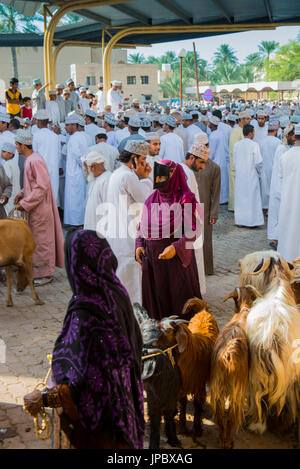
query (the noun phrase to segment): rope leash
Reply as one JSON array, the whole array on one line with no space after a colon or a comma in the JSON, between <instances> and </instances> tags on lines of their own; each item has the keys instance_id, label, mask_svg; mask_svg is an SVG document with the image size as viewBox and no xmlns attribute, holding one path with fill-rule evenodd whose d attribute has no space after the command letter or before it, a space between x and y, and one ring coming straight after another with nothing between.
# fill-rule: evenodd
<instances>
[{"instance_id":1,"label":"rope leash","mask_svg":"<svg viewBox=\"0 0 300 469\"><path fill-rule=\"evenodd\" d=\"M170 361L174 369L175 363L175 362L174 358L172 354L172 350L178 346L178 344L174 344L176 345L170 347L166 349L161 351L161 352L150 354L151 355L142 356L142 360L146 360L146 359L161 355L165 353L167 353Z\"/></svg>"},{"instance_id":2,"label":"rope leash","mask_svg":"<svg viewBox=\"0 0 300 469\"><path fill-rule=\"evenodd\" d=\"M46 412L43 406L38 412L37 416L34 419L35 429L36 435L39 439L43 441L48 439L52 437L53 431L53 420L50 414ZM44 380L44 381L37 384L34 389L35 390L40 386L46 387L49 378L51 373L51 369L52 355L48 354L47 357L50 363L50 367Z\"/></svg>"}]
</instances>

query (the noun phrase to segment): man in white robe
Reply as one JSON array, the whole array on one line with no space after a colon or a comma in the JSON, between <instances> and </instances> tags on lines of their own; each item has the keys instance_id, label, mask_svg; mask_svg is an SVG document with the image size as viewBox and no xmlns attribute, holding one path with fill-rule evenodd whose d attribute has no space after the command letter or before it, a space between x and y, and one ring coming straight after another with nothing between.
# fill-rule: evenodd
<instances>
[{"instance_id":1,"label":"man in white robe","mask_svg":"<svg viewBox=\"0 0 300 469\"><path fill-rule=\"evenodd\" d=\"M182 119L182 124L188 136L188 147L190 148L194 142L195 135L199 134L200 133L204 133L199 127L194 124L193 123L192 115L190 114L183 114Z\"/></svg>"},{"instance_id":2,"label":"man in white robe","mask_svg":"<svg viewBox=\"0 0 300 469\"><path fill-rule=\"evenodd\" d=\"M183 161L182 166L187 176L187 182L190 189L195 195L197 201L200 203L199 191L197 181L194 172L200 171L204 168L210 152L205 144L194 143L185 157L185 160ZM201 232L201 236L196 240L194 244L195 256L198 272L201 293L202 297L206 292L206 283L204 266L203 245L203 235Z\"/></svg>"},{"instance_id":3,"label":"man in white robe","mask_svg":"<svg viewBox=\"0 0 300 469\"><path fill-rule=\"evenodd\" d=\"M117 148L118 148L118 143L115 136L115 126L117 125L117 121L112 114L106 114L105 118L104 119L104 127L106 131L107 139L107 143Z\"/></svg>"},{"instance_id":4,"label":"man in white robe","mask_svg":"<svg viewBox=\"0 0 300 469\"><path fill-rule=\"evenodd\" d=\"M5 170L6 175L9 179L12 186L12 192L10 198L5 206L6 214L8 215L14 207L14 200L16 196L21 190L20 185L20 170L18 164L18 153L15 144L4 140L0 147L1 161Z\"/></svg>"},{"instance_id":5,"label":"man in white robe","mask_svg":"<svg viewBox=\"0 0 300 469\"><path fill-rule=\"evenodd\" d=\"M46 100L46 111L48 112L49 118L49 122L56 123L60 123L60 112L58 104L56 101L56 91L49 91L49 100Z\"/></svg>"},{"instance_id":6,"label":"man in white robe","mask_svg":"<svg viewBox=\"0 0 300 469\"><path fill-rule=\"evenodd\" d=\"M146 156L148 152L148 145L145 141L135 140L129 140L120 155L121 166L111 175L108 187L107 200L115 208L114 213L108 216L108 230L107 239L112 249L118 260L118 268L116 273L122 283L125 287L129 295L131 302L139 302L141 305L141 289L140 266L135 260L135 239L137 231L137 227L140 220L144 202L152 192L152 184L148 177L151 170L150 166L146 162Z\"/></svg>"},{"instance_id":7,"label":"man in white robe","mask_svg":"<svg viewBox=\"0 0 300 469\"><path fill-rule=\"evenodd\" d=\"M41 80L42 79L38 78L33 80L33 84L34 90L31 97L33 116L38 110L43 109L45 109L46 100L45 95L45 88L49 86L49 84L48 83L42 86Z\"/></svg>"},{"instance_id":8,"label":"man in white robe","mask_svg":"<svg viewBox=\"0 0 300 469\"><path fill-rule=\"evenodd\" d=\"M83 132L78 131L79 116L75 114L66 118L66 130L70 137L67 146L66 173L65 184L64 217L64 222L66 225L79 226L83 226L84 222L86 191L86 181L82 169L83 167L81 157L87 153L88 147L87 140Z\"/></svg>"},{"instance_id":9,"label":"man in white robe","mask_svg":"<svg viewBox=\"0 0 300 469\"><path fill-rule=\"evenodd\" d=\"M185 156L188 151L188 135L186 131L182 128L180 126L182 122L181 114L179 112L175 111L176 112L173 111L170 115L176 118L177 122L176 126L174 130L174 134L178 135L183 141L184 150L184 154Z\"/></svg>"},{"instance_id":10,"label":"man in white robe","mask_svg":"<svg viewBox=\"0 0 300 469\"><path fill-rule=\"evenodd\" d=\"M85 121L86 123L85 128L85 132L92 137L92 141L94 145L95 143L95 136L97 133L99 128L95 123L97 117L96 113L92 110L90 110L90 109L86 111L85 116Z\"/></svg>"},{"instance_id":11,"label":"man in white robe","mask_svg":"<svg viewBox=\"0 0 300 469\"><path fill-rule=\"evenodd\" d=\"M87 97L87 92L86 88L82 87L79 90L80 94L79 103L80 110L83 115L86 115L86 111L89 111L90 109L90 101Z\"/></svg>"},{"instance_id":12,"label":"man in white robe","mask_svg":"<svg viewBox=\"0 0 300 469\"><path fill-rule=\"evenodd\" d=\"M49 113L45 110L41 110L36 113L37 125L39 130L33 135L33 139L32 143L33 151L40 154L44 159L46 163L50 177L52 187L55 199L58 204L59 180L59 168L60 146L59 140L57 135L52 131L48 129Z\"/></svg>"},{"instance_id":13,"label":"man in white robe","mask_svg":"<svg viewBox=\"0 0 300 469\"><path fill-rule=\"evenodd\" d=\"M87 174L87 179L89 183L85 213L84 224L84 229L88 229L96 231L99 234L105 235L101 231L99 223L101 216L99 209L101 209L101 205L107 201L107 193L108 185L111 174L111 172L106 170L106 161L102 154L95 151L89 151L84 158L84 167Z\"/></svg>"},{"instance_id":14,"label":"man in white robe","mask_svg":"<svg viewBox=\"0 0 300 469\"><path fill-rule=\"evenodd\" d=\"M110 89L107 93L107 104L111 106L111 110L112 114L116 114L119 110L119 105L122 105L122 98L120 94L118 86L119 87L120 86L118 81L114 80L112 83L112 87Z\"/></svg>"},{"instance_id":15,"label":"man in white robe","mask_svg":"<svg viewBox=\"0 0 300 469\"><path fill-rule=\"evenodd\" d=\"M259 144L261 144L265 137L267 136L268 132L268 126L266 122L266 113L263 111L259 110L258 112L257 110L257 124L255 127L255 132L254 141L258 143Z\"/></svg>"},{"instance_id":16,"label":"man in white robe","mask_svg":"<svg viewBox=\"0 0 300 469\"><path fill-rule=\"evenodd\" d=\"M261 179L261 185L262 203L263 209L268 209L269 205L269 200L270 188L274 158L277 147L280 145L280 140L276 136L279 126L279 122L275 121L268 122L268 135L261 141L260 145L260 149L263 160L263 165Z\"/></svg>"},{"instance_id":17,"label":"man in white robe","mask_svg":"<svg viewBox=\"0 0 300 469\"><path fill-rule=\"evenodd\" d=\"M57 84L56 87L56 101L58 105L60 114L60 121L58 122L64 122L66 117L66 113L65 100L63 99L63 95L64 85L62 84Z\"/></svg>"},{"instance_id":18,"label":"man in white robe","mask_svg":"<svg viewBox=\"0 0 300 469\"><path fill-rule=\"evenodd\" d=\"M282 143L277 147L274 158L270 188L269 204L268 215L268 239L271 240L270 244L272 248L277 248L278 238L278 224L281 192L280 187L279 166L279 162L281 155L294 146L295 142L295 132L294 125L288 123L286 127L282 130Z\"/></svg>"},{"instance_id":19,"label":"man in white robe","mask_svg":"<svg viewBox=\"0 0 300 469\"><path fill-rule=\"evenodd\" d=\"M122 116L117 125L117 129L115 131L115 138L118 144L119 145L123 139L124 139L130 136L130 133L128 128L129 116L123 115L125 116Z\"/></svg>"},{"instance_id":20,"label":"man in white robe","mask_svg":"<svg viewBox=\"0 0 300 469\"><path fill-rule=\"evenodd\" d=\"M281 155L279 159L279 168L280 188L281 192L280 197L279 220L278 225L278 245L277 250L288 262L292 262L296 258L300 256L300 224L299 207L300 187L299 183L300 179L300 124L295 124L295 146Z\"/></svg>"},{"instance_id":21,"label":"man in white robe","mask_svg":"<svg viewBox=\"0 0 300 469\"><path fill-rule=\"evenodd\" d=\"M154 164L154 163L159 161L161 159L159 155L160 149L160 139L161 137L157 135L157 132L151 132L153 133L148 133L146 136L146 141L149 145L149 149L147 157L147 163L150 165L151 169L151 173L149 174L149 178L153 184Z\"/></svg>"},{"instance_id":22,"label":"man in white robe","mask_svg":"<svg viewBox=\"0 0 300 469\"><path fill-rule=\"evenodd\" d=\"M99 89L96 94L97 100L97 107L98 113L100 113L104 112L105 102L105 97L103 89L103 84L100 83L98 86Z\"/></svg>"},{"instance_id":23,"label":"man in white robe","mask_svg":"<svg viewBox=\"0 0 300 469\"><path fill-rule=\"evenodd\" d=\"M245 125L243 129L243 139L234 144L233 153L233 162L236 176L235 183L235 194L234 205L235 225L242 226L252 227L264 225L264 218L263 216L259 176L262 169L262 158L258 144L253 141L254 135L254 127L250 125Z\"/></svg>"},{"instance_id":24,"label":"man in white robe","mask_svg":"<svg viewBox=\"0 0 300 469\"><path fill-rule=\"evenodd\" d=\"M224 204L228 202L229 180L228 167L229 169L229 144L228 135L218 128L221 124L220 119L216 116L212 115L209 119L209 123L208 125L211 131L209 136L210 158L214 162L219 165L221 173L221 185L220 204Z\"/></svg>"},{"instance_id":25,"label":"man in white robe","mask_svg":"<svg viewBox=\"0 0 300 469\"><path fill-rule=\"evenodd\" d=\"M119 156L119 152L117 148L107 143L107 137L105 128L98 128L98 133L95 137L96 143L95 145L89 147L89 151L95 151L101 154L105 158L106 162L106 169L111 172L112 172L119 167L119 162L118 160Z\"/></svg>"},{"instance_id":26,"label":"man in white robe","mask_svg":"<svg viewBox=\"0 0 300 469\"><path fill-rule=\"evenodd\" d=\"M77 111L79 108L79 95L75 90L75 85L73 79L69 78L66 83L70 93L70 100L72 101L73 105L73 109Z\"/></svg>"},{"instance_id":27,"label":"man in white robe","mask_svg":"<svg viewBox=\"0 0 300 469\"><path fill-rule=\"evenodd\" d=\"M160 141L160 154L159 152L160 159L168 159L173 161L177 163L182 163L184 159L184 151L183 140L179 136L174 133L174 129L176 128L177 123L177 119L170 115L168 115L163 126L163 129L166 135L161 136Z\"/></svg>"}]
</instances>

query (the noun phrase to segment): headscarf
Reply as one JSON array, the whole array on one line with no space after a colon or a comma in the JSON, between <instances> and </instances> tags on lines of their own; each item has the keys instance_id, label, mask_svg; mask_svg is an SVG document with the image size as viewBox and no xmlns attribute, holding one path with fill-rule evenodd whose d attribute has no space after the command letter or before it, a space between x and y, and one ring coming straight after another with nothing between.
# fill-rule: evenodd
<instances>
[{"instance_id":1,"label":"headscarf","mask_svg":"<svg viewBox=\"0 0 300 469\"><path fill-rule=\"evenodd\" d=\"M203 211L195 196L188 187L187 181L187 177L182 166L170 160L159 160L158 163L168 165L170 169L170 179L164 186L154 191L145 202L140 225L140 232L141 236L147 239L159 239L176 235L179 230L183 230L182 234L188 238L196 234L197 238L200 234L199 229L199 223L196 223L196 212L201 221L203 218ZM172 205L175 211L169 209Z\"/></svg>"},{"instance_id":2,"label":"headscarf","mask_svg":"<svg viewBox=\"0 0 300 469\"><path fill-rule=\"evenodd\" d=\"M141 366L142 340L139 327L135 319L128 294L116 276L117 260L106 240L98 237L93 230L79 230L68 233L65 243L65 256L66 270L73 295L68 307L62 330L55 344L52 361L52 373L57 384L68 384L71 396L77 410L80 422L88 434L102 428L114 435L122 436L132 448L143 449L144 419L143 396L143 387L141 379Z\"/></svg>"}]
</instances>

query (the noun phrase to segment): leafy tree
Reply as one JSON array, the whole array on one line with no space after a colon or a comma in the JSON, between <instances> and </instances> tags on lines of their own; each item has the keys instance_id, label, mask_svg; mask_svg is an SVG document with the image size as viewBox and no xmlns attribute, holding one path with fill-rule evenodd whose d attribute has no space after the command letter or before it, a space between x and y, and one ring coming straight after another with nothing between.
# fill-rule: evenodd
<instances>
[{"instance_id":1,"label":"leafy tree","mask_svg":"<svg viewBox=\"0 0 300 469\"><path fill-rule=\"evenodd\" d=\"M235 51L227 44L222 44L217 50L214 54L214 58L213 63L216 67L221 65L225 66L230 65L234 65L238 64L238 59L235 54Z\"/></svg>"},{"instance_id":2,"label":"leafy tree","mask_svg":"<svg viewBox=\"0 0 300 469\"><path fill-rule=\"evenodd\" d=\"M160 83L160 91L162 91L165 98L169 98L170 97L175 98L179 98L180 94L180 74L178 70L175 70L173 74L169 77L168 77ZM187 76L183 74L182 79L182 88L183 96L186 96L185 89L189 84L190 86L190 80Z\"/></svg>"},{"instance_id":3,"label":"leafy tree","mask_svg":"<svg viewBox=\"0 0 300 469\"><path fill-rule=\"evenodd\" d=\"M263 41L259 44L258 49L259 49L259 53L261 57L264 60L266 67L267 70L269 66L270 56L279 46L279 43L273 40L274 41Z\"/></svg>"},{"instance_id":4,"label":"leafy tree","mask_svg":"<svg viewBox=\"0 0 300 469\"><path fill-rule=\"evenodd\" d=\"M36 24L37 19L33 17L31 18L25 16L16 12L11 6L5 6L0 3L0 33L12 34L15 33L33 33L40 32ZM15 77L18 78L18 74L17 53L16 47L11 47L11 52L14 74Z\"/></svg>"},{"instance_id":5,"label":"leafy tree","mask_svg":"<svg viewBox=\"0 0 300 469\"><path fill-rule=\"evenodd\" d=\"M43 28L44 22L43 15L38 13L32 17L27 17L19 13L10 6L6 6L0 3L0 33L6 34L25 33L39 33L43 32ZM13 66L14 76L18 78L17 47L11 47L12 62ZM69 24L77 22L81 20L77 15L71 13L66 15L65 15L61 22L64 24ZM35 46L33 50L38 50Z\"/></svg>"},{"instance_id":6,"label":"leafy tree","mask_svg":"<svg viewBox=\"0 0 300 469\"><path fill-rule=\"evenodd\" d=\"M128 63L135 64L139 64L147 62L143 54L139 53L134 53L136 54L130 54L129 56Z\"/></svg>"},{"instance_id":7,"label":"leafy tree","mask_svg":"<svg viewBox=\"0 0 300 469\"><path fill-rule=\"evenodd\" d=\"M159 58L158 58L154 56L150 56L146 59L146 63L154 64L158 64L160 62Z\"/></svg>"},{"instance_id":8,"label":"leafy tree","mask_svg":"<svg viewBox=\"0 0 300 469\"><path fill-rule=\"evenodd\" d=\"M300 42L293 40L277 49L276 53L274 58L270 60L269 66L267 70L267 79L270 81L274 80L277 81L291 81L300 78Z\"/></svg>"}]
</instances>

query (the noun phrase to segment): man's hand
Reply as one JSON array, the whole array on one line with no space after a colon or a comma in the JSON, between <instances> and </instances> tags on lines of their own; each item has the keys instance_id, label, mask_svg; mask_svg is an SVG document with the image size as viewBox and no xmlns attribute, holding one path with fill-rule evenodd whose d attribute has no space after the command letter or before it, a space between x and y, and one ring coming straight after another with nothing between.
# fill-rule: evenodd
<instances>
[{"instance_id":1,"label":"man's hand","mask_svg":"<svg viewBox=\"0 0 300 469\"><path fill-rule=\"evenodd\" d=\"M135 252L137 262L141 265L142 265L142 262L141 255L145 256L145 251L144 247L138 247L136 250L136 254Z\"/></svg>"},{"instance_id":2,"label":"man's hand","mask_svg":"<svg viewBox=\"0 0 300 469\"><path fill-rule=\"evenodd\" d=\"M147 160L142 161L137 157L134 158L134 159L136 166L137 167L133 169L139 178L140 179L148 178L149 175L151 171L151 167L150 166L146 161Z\"/></svg>"},{"instance_id":3,"label":"man's hand","mask_svg":"<svg viewBox=\"0 0 300 469\"><path fill-rule=\"evenodd\" d=\"M216 224L217 219L215 218L211 218L210 220L210 224L212 224L212 225Z\"/></svg>"},{"instance_id":4,"label":"man's hand","mask_svg":"<svg viewBox=\"0 0 300 469\"><path fill-rule=\"evenodd\" d=\"M176 250L174 246L172 245L168 245L164 250L158 257L159 260L168 260L174 258L176 254Z\"/></svg>"},{"instance_id":5,"label":"man's hand","mask_svg":"<svg viewBox=\"0 0 300 469\"><path fill-rule=\"evenodd\" d=\"M14 205L17 205L19 202L23 197L23 195L17 195L14 200Z\"/></svg>"},{"instance_id":6,"label":"man's hand","mask_svg":"<svg viewBox=\"0 0 300 469\"><path fill-rule=\"evenodd\" d=\"M43 407L43 403L42 394L40 390L36 390L31 393L24 396L23 401L24 399L24 407L23 405L24 410L32 416L35 417L40 409Z\"/></svg>"}]
</instances>

